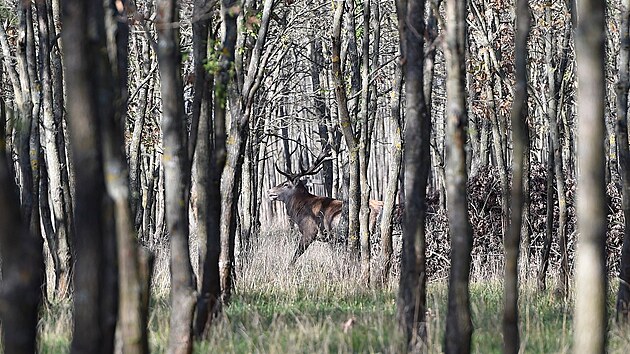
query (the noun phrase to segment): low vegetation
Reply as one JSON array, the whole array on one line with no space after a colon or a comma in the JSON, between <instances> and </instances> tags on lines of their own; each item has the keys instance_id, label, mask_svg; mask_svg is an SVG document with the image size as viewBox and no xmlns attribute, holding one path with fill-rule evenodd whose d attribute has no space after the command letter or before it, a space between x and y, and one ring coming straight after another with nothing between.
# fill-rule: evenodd
<instances>
[{"instance_id":1,"label":"low vegetation","mask_svg":"<svg viewBox=\"0 0 630 354\"><path fill-rule=\"evenodd\" d=\"M358 282L359 267L346 267L349 263L344 252L332 250L327 244L316 242L292 269L288 265L298 233L276 233L263 236L256 245L250 266L244 268L237 279L236 292L231 304L225 309L224 316L214 325L208 338L195 346L195 352L240 353L401 353L403 340L397 329L396 314L397 283L393 280L381 287L364 288ZM522 353L567 353L571 351L572 335L572 305L556 298L553 292L537 295L534 278L522 285L521 302ZM501 329L503 300L503 286L497 274L501 274L499 263L488 263L485 259L477 258L473 268L471 291L472 310L474 329L472 351L478 353L502 353ZM70 302L46 305L40 324L40 352L45 353L68 353L71 329ZM158 258L149 327L152 352L165 352L168 336L168 279L163 276L168 268L164 254ZM441 353L446 311L447 292L446 279L438 278L430 282L428 290L429 345L431 353ZM625 332L613 324L611 319L609 334L609 353L625 353L630 351L630 340ZM608 308L614 309L612 292Z\"/></svg>"}]
</instances>

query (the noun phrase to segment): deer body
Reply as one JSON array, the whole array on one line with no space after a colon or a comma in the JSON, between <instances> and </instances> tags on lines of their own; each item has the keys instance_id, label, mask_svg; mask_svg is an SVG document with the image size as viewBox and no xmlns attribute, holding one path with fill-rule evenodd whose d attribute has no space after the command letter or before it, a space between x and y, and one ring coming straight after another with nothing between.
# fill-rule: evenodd
<instances>
[{"instance_id":1,"label":"deer body","mask_svg":"<svg viewBox=\"0 0 630 354\"><path fill-rule=\"evenodd\" d=\"M290 179L285 182L270 189L267 194L272 201L280 201L285 203L287 213L291 221L297 225L301 235L297 248L290 264L294 264L297 260L315 240L337 243L345 241L338 237L338 227L341 216L343 203L339 200L327 197L313 195L307 189L303 181L298 178L295 182ZM384 204L380 201L370 200L370 229L373 230Z\"/></svg>"}]
</instances>

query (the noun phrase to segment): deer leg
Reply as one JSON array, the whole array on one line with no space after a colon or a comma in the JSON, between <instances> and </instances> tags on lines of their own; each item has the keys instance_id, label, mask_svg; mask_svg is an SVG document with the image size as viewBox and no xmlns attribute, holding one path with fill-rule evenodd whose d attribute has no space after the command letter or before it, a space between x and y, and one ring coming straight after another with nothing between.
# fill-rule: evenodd
<instances>
[{"instance_id":1,"label":"deer leg","mask_svg":"<svg viewBox=\"0 0 630 354\"><path fill-rule=\"evenodd\" d=\"M298 246L289 264L291 266L293 266L297 260L306 250L315 239L315 235L303 234L299 241Z\"/></svg>"}]
</instances>

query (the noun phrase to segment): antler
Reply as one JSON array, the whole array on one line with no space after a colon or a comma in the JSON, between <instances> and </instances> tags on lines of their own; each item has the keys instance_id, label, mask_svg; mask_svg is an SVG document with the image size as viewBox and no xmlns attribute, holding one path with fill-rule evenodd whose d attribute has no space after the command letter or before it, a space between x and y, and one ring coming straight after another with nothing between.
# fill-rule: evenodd
<instances>
[{"instance_id":1,"label":"antler","mask_svg":"<svg viewBox=\"0 0 630 354\"><path fill-rule=\"evenodd\" d=\"M288 178L289 180L293 181L296 175L292 174L289 172L283 171L278 167L277 163L274 163L274 165L277 171L281 174Z\"/></svg>"},{"instance_id":2,"label":"antler","mask_svg":"<svg viewBox=\"0 0 630 354\"><path fill-rule=\"evenodd\" d=\"M275 167L278 172L286 177L291 181L295 181L304 176L317 174L321 170L320 166L330 155L331 150L329 144L326 144L317 157L314 162L310 167L306 169L300 164L300 173L293 173L286 171L281 170L276 163L274 163Z\"/></svg>"},{"instance_id":3,"label":"antler","mask_svg":"<svg viewBox=\"0 0 630 354\"><path fill-rule=\"evenodd\" d=\"M320 166L326 159L326 158L330 156L331 149L329 144L326 144L322 149L320 153L317 157L313 163L306 171L300 163L300 168L301 172L299 173L299 177L317 174L321 170Z\"/></svg>"}]
</instances>

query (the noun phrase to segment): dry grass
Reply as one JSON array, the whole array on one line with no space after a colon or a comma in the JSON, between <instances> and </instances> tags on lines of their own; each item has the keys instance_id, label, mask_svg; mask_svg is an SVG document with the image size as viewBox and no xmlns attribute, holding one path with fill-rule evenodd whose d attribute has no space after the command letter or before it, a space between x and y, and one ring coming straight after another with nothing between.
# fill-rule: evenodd
<instances>
[{"instance_id":1,"label":"dry grass","mask_svg":"<svg viewBox=\"0 0 630 354\"><path fill-rule=\"evenodd\" d=\"M359 270L348 258L344 251L334 251L326 244L314 243L294 267L286 267L295 248L297 234L285 232L274 232L262 236L255 245L251 262L239 269L233 301L216 323L207 339L195 344L195 352L250 353L397 353L402 351L402 339L396 324L396 300L397 284L395 279L380 287L366 287L358 281ZM559 300L550 292L540 295L536 293L534 284L535 265L530 265L529 270L522 269L521 304L522 353L567 353L571 351L572 303ZM473 256L471 295L471 307L475 331L473 335L473 353L500 353L502 343L501 328L503 300L502 276L503 268L502 255ZM154 276L152 309L150 316L150 343L153 352L165 352L168 335L168 249L158 251ZM44 353L64 353L68 351L71 329L70 304L66 301L45 309L40 324L40 351ZM428 297L428 340L430 353L441 353L445 323L447 292L447 281L442 275L429 282ZM618 327L611 322L609 336L609 353L625 353L630 351L630 342L627 330ZM344 323L352 318L354 324L344 332ZM555 280L552 275L548 288L553 290ZM613 293L611 292L609 308L613 308Z\"/></svg>"}]
</instances>

